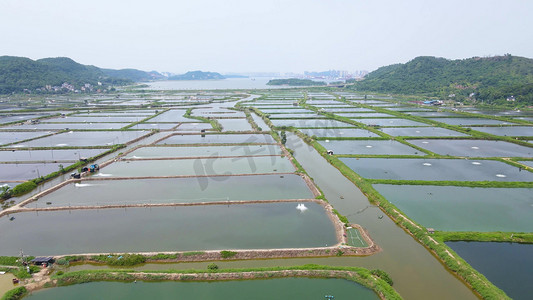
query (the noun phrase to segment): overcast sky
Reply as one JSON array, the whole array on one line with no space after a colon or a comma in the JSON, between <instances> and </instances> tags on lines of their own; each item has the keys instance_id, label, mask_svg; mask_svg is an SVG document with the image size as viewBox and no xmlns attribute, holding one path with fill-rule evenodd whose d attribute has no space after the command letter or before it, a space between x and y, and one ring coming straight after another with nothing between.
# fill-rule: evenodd
<instances>
[{"instance_id":1,"label":"overcast sky","mask_svg":"<svg viewBox=\"0 0 533 300\"><path fill-rule=\"evenodd\" d=\"M0 54L36 58L67 56L81 63L107 68L133 68L181 73L190 70L227 72L270 71L289 72L316 71L332 69L349 70L373 70L381 66L408 61L417 56L428 55L453 59L509 53L520 56L533 57L533 0L448 0L442 1L420 0L285 0L281 1L261 0L151 0L147 1L131 0L0 0Z\"/></svg>"}]
</instances>

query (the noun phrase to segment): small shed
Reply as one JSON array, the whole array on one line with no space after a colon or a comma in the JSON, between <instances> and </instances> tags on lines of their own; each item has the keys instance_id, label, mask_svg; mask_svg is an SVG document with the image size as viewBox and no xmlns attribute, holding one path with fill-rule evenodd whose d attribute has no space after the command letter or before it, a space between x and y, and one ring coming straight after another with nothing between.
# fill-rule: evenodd
<instances>
[{"instance_id":1,"label":"small shed","mask_svg":"<svg viewBox=\"0 0 533 300\"><path fill-rule=\"evenodd\" d=\"M53 257L49 256L51 257L37 257L29 261L35 265L45 265L47 266L53 263L54 261Z\"/></svg>"},{"instance_id":2,"label":"small shed","mask_svg":"<svg viewBox=\"0 0 533 300\"><path fill-rule=\"evenodd\" d=\"M427 228L428 233L430 234L434 234L435 233L435 229L433 228Z\"/></svg>"},{"instance_id":3,"label":"small shed","mask_svg":"<svg viewBox=\"0 0 533 300\"><path fill-rule=\"evenodd\" d=\"M327 150L327 154L329 155L333 155L334 154L333 150Z\"/></svg>"}]
</instances>

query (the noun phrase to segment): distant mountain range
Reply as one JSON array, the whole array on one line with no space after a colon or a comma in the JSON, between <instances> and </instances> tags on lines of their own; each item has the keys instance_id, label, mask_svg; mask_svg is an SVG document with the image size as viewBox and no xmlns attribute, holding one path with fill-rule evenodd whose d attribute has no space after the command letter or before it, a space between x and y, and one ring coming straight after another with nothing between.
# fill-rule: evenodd
<instances>
[{"instance_id":1,"label":"distant mountain range","mask_svg":"<svg viewBox=\"0 0 533 300\"><path fill-rule=\"evenodd\" d=\"M369 91L404 94L418 94L439 97L445 99L465 100L470 99L482 100L491 103L506 103L508 98L522 104L533 105L533 59L508 55L503 56L485 57L477 57L466 59L451 60L427 56L418 57L404 64L398 64L382 67L368 74L364 80L356 82L352 88L362 91Z\"/></svg>"},{"instance_id":2,"label":"distant mountain range","mask_svg":"<svg viewBox=\"0 0 533 300\"><path fill-rule=\"evenodd\" d=\"M215 80L226 79L226 77L216 72L191 71L188 72L180 75L176 75L168 77L168 80Z\"/></svg>"},{"instance_id":3,"label":"distant mountain range","mask_svg":"<svg viewBox=\"0 0 533 300\"><path fill-rule=\"evenodd\" d=\"M167 79L164 76L156 72L148 72L132 69L115 70L109 69L103 69L93 66L80 64L69 58L64 57L40 59L35 61L28 58L8 56L0 56L0 94L4 94L27 91L36 92L49 92L90 90L101 89L111 85L124 85L139 81L156 80Z\"/></svg>"}]
</instances>

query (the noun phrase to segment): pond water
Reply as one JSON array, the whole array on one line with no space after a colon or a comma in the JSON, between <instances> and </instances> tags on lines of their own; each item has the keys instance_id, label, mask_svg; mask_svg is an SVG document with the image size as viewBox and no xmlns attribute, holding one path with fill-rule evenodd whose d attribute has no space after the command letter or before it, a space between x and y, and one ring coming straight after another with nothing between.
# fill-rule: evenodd
<instances>
[{"instance_id":1,"label":"pond water","mask_svg":"<svg viewBox=\"0 0 533 300\"><path fill-rule=\"evenodd\" d=\"M149 133L145 131L77 131L79 132L71 131L29 141L24 143L23 144L24 147L52 147L75 146L110 146L116 144L123 144L147 134ZM22 144L17 145L22 147Z\"/></svg>"},{"instance_id":2,"label":"pond water","mask_svg":"<svg viewBox=\"0 0 533 300\"><path fill-rule=\"evenodd\" d=\"M405 106L401 107L396 107L386 108L386 109L394 111L398 111L402 112L407 111L421 111L432 112L435 110L428 108L419 107L411 106Z\"/></svg>"},{"instance_id":3,"label":"pond water","mask_svg":"<svg viewBox=\"0 0 533 300\"><path fill-rule=\"evenodd\" d=\"M353 128L315 128L311 129L298 129L303 133L310 136L316 135L318 137L378 137L380 136L368 130Z\"/></svg>"},{"instance_id":4,"label":"pond water","mask_svg":"<svg viewBox=\"0 0 533 300\"><path fill-rule=\"evenodd\" d=\"M504 243L484 242L469 242L460 241L456 242L445 242L450 247L469 263L473 267L485 276L494 284L505 292L509 296L514 299L530 299L533 292L533 285L530 284L533 282L533 256L533 244Z\"/></svg>"},{"instance_id":5,"label":"pond water","mask_svg":"<svg viewBox=\"0 0 533 300\"><path fill-rule=\"evenodd\" d=\"M18 125L4 128L6 129L23 130L54 130L77 129L93 130L108 129L120 129L132 123L93 123L87 122L89 123L44 123L28 125Z\"/></svg>"},{"instance_id":6,"label":"pond water","mask_svg":"<svg viewBox=\"0 0 533 300\"><path fill-rule=\"evenodd\" d=\"M222 125L223 131L252 131L253 129L250 124L245 118L240 118L242 119L217 119L218 122Z\"/></svg>"},{"instance_id":7,"label":"pond water","mask_svg":"<svg viewBox=\"0 0 533 300\"><path fill-rule=\"evenodd\" d=\"M268 156L264 157L259 156L255 157L216 158L200 159L159 160L118 161L100 169L100 172L93 176L112 177L178 176L228 175L245 174L278 173L293 173L295 169L287 158L278 156Z\"/></svg>"},{"instance_id":8,"label":"pond water","mask_svg":"<svg viewBox=\"0 0 533 300\"><path fill-rule=\"evenodd\" d=\"M299 113L275 114L271 114L269 118L272 120L273 119L278 119L297 118L308 118L310 119L323 118L326 116L310 112L308 113Z\"/></svg>"},{"instance_id":9,"label":"pond water","mask_svg":"<svg viewBox=\"0 0 533 300\"><path fill-rule=\"evenodd\" d=\"M408 142L438 154L465 157L533 157L533 148L502 141L476 140L437 140L421 139L419 140L408 140Z\"/></svg>"},{"instance_id":10,"label":"pond water","mask_svg":"<svg viewBox=\"0 0 533 300\"><path fill-rule=\"evenodd\" d=\"M158 144L162 145L167 144L232 144L245 143L249 144L258 143L276 143L272 136L268 134L205 134L204 136L200 135L174 135L158 143Z\"/></svg>"},{"instance_id":11,"label":"pond water","mask_svg":"<svg viewBox=\"0 0 533 300\"><path fill-rule=\"evenodd\" d=\"M282 113L286 113L290 114L295 113L311 113L315 114L315 112L313 111L301 108L294 108L290 107L292 108L281 109L283 108L259 108L261 111L267 114L272 114L273 117L274 115L275 114Z\"/></svg>"},{"instance_id":12,"label":"pond water","mask_svg":"<svg viewBox=\"0 0 533 300\"><path fill-rule=\"evenodd\" d=\"M116 282L94 282L37 291L23 299L45 300L50 299L88 299L176 299L177 294L179 299L229 299L235 300L242 299L300 299L304 300L313 299L323 299L324 295L332 295L337 299L355 299L367 300L380 298L373 291L354 282L342 279L294 278L281 278L277 279L201 282L138 282L134 283Z\"/></svg>"},{"instance_id":13,"label":"pond water","mask_svg":"<svg viewBox=\"0 0 533 300\"><path fill-rule=\"evenodd\" d=\"M382 113L373 113L369 112L367 113L334 113L339 116L355 119L358 118L381 118L394 117L393 115Z\"/></svg>"},{"instance_id":14,"label":"pond water","mask_svg":"<svg viewBox=\"0 0 533 300\"><path fill-rule=\"evenodd\" d=\"M210 123L181 123L176 129L176 131L198 131L198 132L202 130L212 130L213 128Z\"/></svg>"},{"instance_id":15,"label":"pond water","mask_svg":"<svg viewBox=\"0 0 533 300\"><path fill-rule=\"evenodd\" d=\"M349 107L329 108L323 108L324 111L336 113L334 112L337 112L354 113L363 112L375 113L377 111L367 108L361 108L355 107L351 106L353 107Z\"/></svg>"},{"instance_id":16,"label":"pond water","mask_svg":"<svg viewBox=\"0 0 533 300\"><path fill-rule=\"evenodd\" d=\"M402 159L370 158L338 158L362 177L376 179L409 180L433 180L456 181L533 181L533 173L525 171L521 171L517 168L502 162L486 160L444 159Z\"/></svg>"},{"instance_id":17,"label":"pond water","mask_svg":"<svg viewBox=\"0 0 533 300\"><path fill-rule=\"evenodd\" d=\"M179 125L179 123L150 123L149 121L146 123L140 123L130 127L130 129L137 130L152 130L156 129L163 130L170 130Z\"/></svg>"},{"instance_id":18,"label":"pond water","mask_svg":"<svg viewBox=\"0 0 533 300\"><path fill-rule=\"evenodd\" d=\"M9 162L24 161L70 161L75 162L82 158L87 158L95 156L107 150L104 149L73 149L57 150L51 149L49 150L12 150L0 151L0 161L4 162L11 161Z\"/></svg>"},{"instance_id":19,"label":"pond water","mask_svg":"<svg viewBox=\"0 0 533 300\"><path fill-rule=\"evenodd\" d=\"M309 199L314 197L304 181L300 176L293 174L280 175L229 176L221 177L179 178L121 180L111 180L85 181L70 184L48 195L41 197L38 201L31 203L27 207L47 207L70 206L99 205L152 203L189 203L231 201L299 199Z\"/></svg>"},{"instance_id":20,"label":"pond water","mask_svg":"<svg viewBox=\"0 0 533 300\"><path fill-rule=\"evenodd\" d=\"M387 134L394 136L421 136L419 137L434 136L438 137L445 136L467 136L466 134L451 130L439 127L405 127L401 128L385 128L379 129Z\"/></svg>"},{"instance_id":21,"label":"pond water","mask_svg":"<svg viewBox=\"0 0 533 300\"><path fill-rule=\"evenodd\" d=\"M533 161L520 161L520 163L527 165L533 168Z\"/></svg>"},{"instance_id":22,"label":"pond water","mask_svg":"<svg viewBox=\"0 0 533 300\"><path fill-rule=\"evenodd\" d=\"M40 177L59 170L60 163L42 163L38 164L32 163L7 163L5 164L1 164L0 173L0 181L12 181L14 180L23 181Z\"/></svg>"},{"instance_id":23,"label":"pond water","mask_svg":"<svg viewBox=\"0 0 533 300\"><path fill-rule=\"evenodd\" d=\"M472 130L474 130L491 134L502 136L533 136L533 126L508 126L504 127L471 127Z\"/></svg>"},{"instance_id":24,"label":"pond water","mask_svg":"<svg viewBox=\"0 0 533 300\"><path fill-rule=\"evenodd\" d=\"M122 111L118 111L98 112L93 112L77 113L71 116L82 116L95 117L99 116L104 117L111 117L132 116L147 117L155 114L157 112L154 110L147 111L145 110L126 110Z\"/></svg>"},{"instance_id":25,"label":"pond water","mask_svg":"<svg viewBox=\"0 0 533 300\"><path fill-rule=\"evenodd\" d=\"M86 253L140 252L151 251L181 251L204 250L290 248L317 247L336 244L335 229L324 208L317 203L309 202L304 204L308 209L303 213L296 209L298 203L282 203L172 207L82 210L18 213L13 215L16 220L10 221L7 216L0 218L0 234L3 240L0 255L17 255L22 247L29 256Z\"/></svg>"},{"instance_id":26,"label":"pond water","mask_svg":"<svg viewBox=\"0 0 533 300\"><path fill-rule=\"evenodd\" d=\"M533 231L532 209L533 205L533 189L521 188L479 188L448 186L423 186L401 185L388 185L378 184L373 187L389 201L399 208L411 218L425 227L429 227L444 231L478 231L482 232L495 231L526 232Z\"/></svg>"},{"instance_id":27,"label":"pond water","mask_svg":"<svg viewBox=\"0 0 533 300\"><path fill-rule=\"evenodd\" d=\"M444 123L451 125L467 126L470 125L496 125L515 124L513 123L496 120L480 118L429 118L432 120Z\"/></svg>"},{"instance_id":28,"label":"pond water","mask_svg":"<svg viewBox=\"0 0 533 300\"><path fill-rule=\"evenodd\" d=\"M139 122L146 118L146 116L135 116L129 117L125 116L115 117L103 117L99 116L97 117L75 116L65 116L67 117L62 117L50 119L42 120L41 123L100 123L114 123L112 122L124 123Z\"/></svg>"},{"instance_id":29,"label":"pond water","mask_svg":"<svg viewBox=\"0 0 533 300\"><path fill-rule=\"evenodd\" d=\"M441 117L451 117L460 116L462 115L450 112L446 112L428 111L419 111L417 112L403 112L406 114L414 116L425 117L436 117L434 118Z\"/></svg>"},{"instance_id":30,"label":"pond water","mask_svg":"<svg viewBox=\"0 0 533 300\"><path fill-rule=\"evenodd\" d=\"M207 157L230 156L277 155L281 155L282 153L281 148L277 145L270 144L266 145L256 145L234 146L208 146L186 147L165 147L161 146L155 147L142 147L128 154L126 158L140 159L151 158L166 158L189 157ZM0 159L1 157L1 152L0 153Z\"/></svg>"},{"instance_id":31,"label":"pond water","mask_svg":"<svg viewBox=\"0 0 533 300\"><path fill-rule=\"evenodd\" d=\"M333 150L334 154L353 154L376 155L425 155L425 153L396 141L386 140L333 140L329 141L318 141L322 146L328 150Z\"/></svg>"},{"instance_id":32,"label":"pond water","mask_svg":"<svg viewBox=\"0 0 533 300\"><path fill-rule=\"evenodd\" d=\"M264 121L261 117L254 113L251 113L252 118L253 120L261 130L269 131L267 130L271 129L269 127Z\"/></svg>"},{"instance_id":33,"label":"pond water","mask_svg":"<svg viewBox=\"0 0 533 300\"><path fill-rule=\"evenodd\" d=\"M8 144L13 143L19 142L24 140L31 139L49 134L49 132L0 132L0 145Z\"/></svg>"},{"instance_id":34,"label":"pond water","mask_svg":"<svg viewBox=\"0 0 533 300\"><path fill-rule=\"evenodd\" d=\"M196 122L196 120L194 119L185 118L183 115L187 112L184 108L183 110L170 110L148 120L149 123L166 122Z\"/></svg>"},{"instance_id":35,"label":"pond water","mask_svg":"<svg viewBox=\"0 0 533 300\"><path fill-rule=\"evenodd\" d=\"M362 123L367 125L382 126L396 127L399 126L429 126L431 125L425 123L404 119L395 119L391 118L381 119L375 119L369 118L365 119L364 118L360 119L354 119L354 121Z\"/></svg>"},{"instance_id":36,"label":"pond water","mask_svg":"<svg viewBox=\"0 0 533 300\"><path fill-rule=\"evenodd\" d=\"M287 119L272 119L271 121L273 125L278 127L285 126L292 126L298 128L319 128L340 127L354 127L354 125L334 120L326 119L293 119L295 120Z\"/></svg>"}]
</instances>

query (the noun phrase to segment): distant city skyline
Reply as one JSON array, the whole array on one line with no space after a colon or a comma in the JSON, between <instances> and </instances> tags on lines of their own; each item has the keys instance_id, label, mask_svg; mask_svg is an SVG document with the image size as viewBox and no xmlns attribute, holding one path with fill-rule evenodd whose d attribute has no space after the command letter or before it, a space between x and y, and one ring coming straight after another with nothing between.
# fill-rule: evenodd
<instances>
[{"instance_id":1,"label":"distant city skyline","mask_svg":"<svg viewBox=\"0 0 533 300\"><path fill-rule=\"evenodd\" d=\"M210 71L223 73L276 72L282 73L332 70L374 70L382 66L406 62L418 56L433 56L457 59L510 53L518 56L533 57L533 19L529 16L533 8L533 1L511 0L432 1L414 0L409 1L317 0L256 1L226 0L170 1L160 0L146 1L132 0L127 2L95 0L90 2L58 0L2 0L0 4L0 55L22 56L34 59L65 56L83 64L115 69L132 68L180 74L192 70Z\"/></svg>"}]
</instances>

